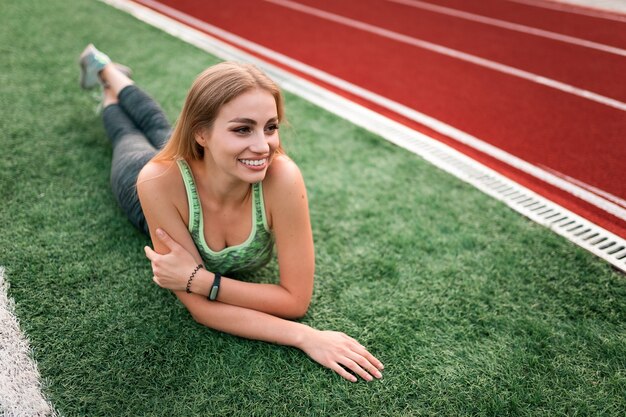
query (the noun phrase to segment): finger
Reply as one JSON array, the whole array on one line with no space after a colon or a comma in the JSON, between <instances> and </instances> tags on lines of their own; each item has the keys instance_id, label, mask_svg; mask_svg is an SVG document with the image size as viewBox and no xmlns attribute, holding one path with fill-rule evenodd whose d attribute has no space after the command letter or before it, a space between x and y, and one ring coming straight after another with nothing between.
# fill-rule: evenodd
<instances>
[{"instance_id":1,"label":"finger","mask_svg":"<svg viewBox=\"0 0 626 417\"><path fill-rule=\"evenodd\" d=\"M162 229L158 228L156 231L157 237L171 250L173 250L178 247L178 244Z\"/></svg>"},{"instance_id":2,"label":"finger","mask_svg":"<svg viewBox=\"0 0 626 417\"><path fill-rule=\"evenodd\" d=\"M379 362L369 352L365 351L363 355L354 351L350 357L350 358L362 368L370 374L379 379L382 378L382 374L377 367L376 362Z\"/></svg>"},{"instance_id":3,"label":"finger","mask_svg":"<svg viewBox=\"0 0 626 417\"><path fill-rule=\"evenodd\" d=\"M346 334L342 333L342 337L350 342L349 346L350 346L351 349L358 351L366 351L366 350L365 346L364 346L355 339Z\"/></svg>"},{"instance_id":4,"label":"finger","mask_svg":"<svg viewBox=\"0 0 626 417\"><path fill-rule=\"evenodd\" d=\"M345 336L353 342L352 349L355 353L356 352L362 356L375 366L378 370L382 371L385 367L382 362L378 360L375 356L370 353L369 352L366 347L361 344L356 340L349 336ZM373 375L379 378L374 372Z\"/></svg>"},{"instance_id":5,"label":"finger","mask_svg":"<svg viewBox=\"0 0 626 417\"><path fill-rule=\"evenodd\" d=\"M330 369L334 371L338 374L345 379L350 381L352 382L356 382L357 378L338 363L333 363L330 367Z\"/></svg>"},{"instance_id":6,"label":"finger","mask_svg":"<svg viewBox=\"0 0 626 417\"><path fill-rule=\"evenodd\" d=\"M144 249L145 254L148 259L152 261L154 261L154 258L159 255L158 254L152 250L149 246L145 246Z\"/></svg>"},{"instance_id":7,"label":"finger","mask_svg":"<svg viewBox=\"0 0 626 417\"><path fill-rule=\"evenodd\" d=\"M377 372L381 371L384 369L384 365L375 357L368 351L363 347L361 347L363 348L355 351L360 354L362 356L371 364L375 367ZM377 376L378 377L374 371L373 375ZM371 370L370 373L372 373Z\"/></svg>"},{"instance_id":8,"label":"finger","mask_svg":"<svg viewBox=\"0 0 626 417\"><path fill-rule=\"evenodd\" d=\"M355 344L362 348L366 348L364 346L355 339L347 335L346 334L346 338Z\"/></svg>"},{"instance_id":9,"label":"finger","mask_svg":"<svg viewBox=\"0 0 626 417\"><path fill-rule=\"evenodd\" d=\"M356 362L350 358L346 358L339 363L343 365L353 372L358 375L362 378L367 381L371 381L373 380L373 376L371 375L366 371Z\"/></svg>"},{"instance_id":10,"label":"finger","mask_svg":"<svg viewBox=\"0 0 626 417\"><path fill-rule=\"evenodd\" d=\"M356 340L348 336L349 339L354 343L357 348L354 350L359 353L363 356L371 363L375 365L379 370L383 370L384 369L384 365L375 357L361 344Z\"/></svg>"},{"instance_id":11,"label":"finger","mask_svg":"<svg viewBox=\"0 0 626 417\"><path fill-rule=\"evenodd\" d=\"M153 282L154 282L160 287L162 287L157 277L158 276L153 276Z\"/></svg>"}]
</instances>

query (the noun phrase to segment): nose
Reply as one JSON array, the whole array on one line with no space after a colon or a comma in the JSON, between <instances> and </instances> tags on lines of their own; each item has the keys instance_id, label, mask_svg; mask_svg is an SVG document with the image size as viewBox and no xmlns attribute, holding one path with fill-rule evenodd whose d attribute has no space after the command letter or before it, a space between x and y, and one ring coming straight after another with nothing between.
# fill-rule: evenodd
<instances>
[{"instance_id":1,"label":"nose","mask_svg":"<svg viewBox=\"0 0 626 417\"><path fill-rule=\"evenodd\" d=\"M264 154L269 153L270 149L269 143L264 131L262 130L256 134L255 134L252 142L249 148L252 152L260 154Z\"/></svg>"}]
</instances>

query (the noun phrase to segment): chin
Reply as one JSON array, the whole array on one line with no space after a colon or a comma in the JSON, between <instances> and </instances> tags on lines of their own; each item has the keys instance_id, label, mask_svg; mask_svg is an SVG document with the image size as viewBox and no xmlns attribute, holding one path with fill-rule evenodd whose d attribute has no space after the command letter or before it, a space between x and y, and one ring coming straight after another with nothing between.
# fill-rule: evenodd
<instances>
[{"instance_id":1,"label":"chin","mask_svg":"<svg viewBox=\"0 0 626 417\"><path fill-rule=\"evenodd\" d=\"M267 170L262 170L264 171L252 172L248 172L240 173L242 172L237 173L236 177L240 179L242 181L247 183L252 184L260 182L264 180L266 176Z\"/></svg>"}]
</instances>

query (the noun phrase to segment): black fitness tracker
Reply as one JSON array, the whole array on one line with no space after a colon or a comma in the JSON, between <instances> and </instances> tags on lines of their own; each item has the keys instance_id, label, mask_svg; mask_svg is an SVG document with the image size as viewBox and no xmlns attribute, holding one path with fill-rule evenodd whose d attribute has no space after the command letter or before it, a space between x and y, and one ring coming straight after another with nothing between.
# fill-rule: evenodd
<instances>
[{"instance_id":1,"label":"black fitness tracker","mask_svg":"<svg viewBox=\"0 0 626 417\"><path fill-rule=\"evenodd\" d=\"M221 278L221 274L215 271L214 276L214 280L212 285L210 291L208 298L210 301L214 301L217 298L220 286Z\"/></svg>"}]
</instances>

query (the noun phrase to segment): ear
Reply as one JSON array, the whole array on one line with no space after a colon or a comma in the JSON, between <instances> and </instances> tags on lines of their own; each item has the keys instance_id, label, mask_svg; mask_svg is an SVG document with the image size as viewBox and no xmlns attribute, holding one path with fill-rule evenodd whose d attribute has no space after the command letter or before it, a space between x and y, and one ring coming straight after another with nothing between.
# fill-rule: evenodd
<instances>
[{"instance_id":1,"label":"ear","mask_svg":"<svg viewBox=\"0 0 626 417\"><path fill-rule=\"evenodd\" d=\"M194 134L195 141L203 148L207 146L208 144L208 140L210 135L208 129L200 128Z\"/></svg>"}]
</instances>

